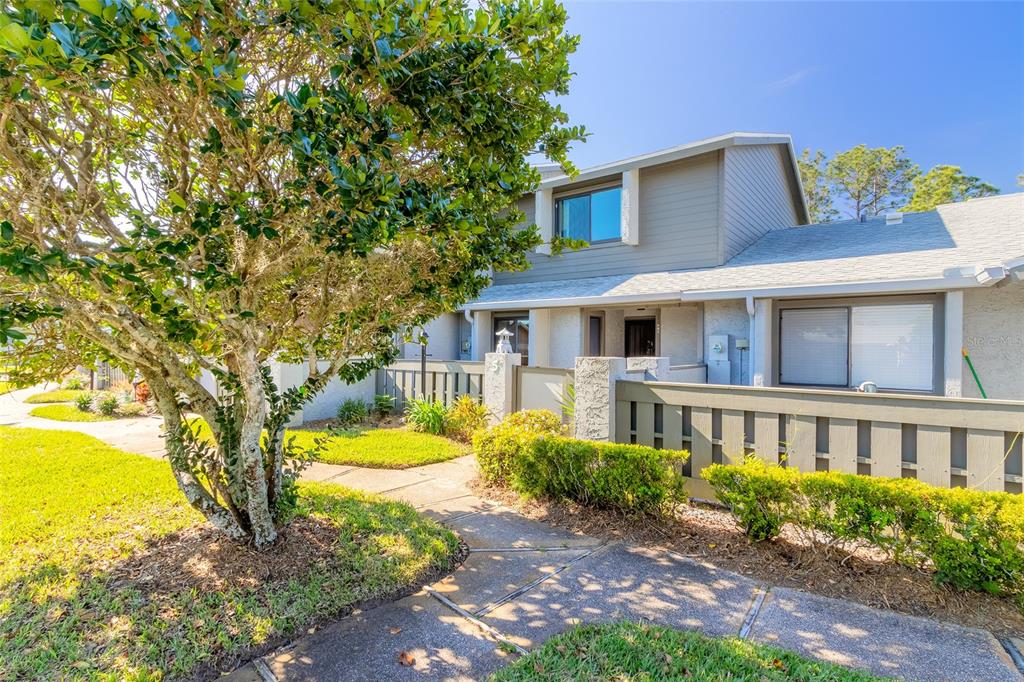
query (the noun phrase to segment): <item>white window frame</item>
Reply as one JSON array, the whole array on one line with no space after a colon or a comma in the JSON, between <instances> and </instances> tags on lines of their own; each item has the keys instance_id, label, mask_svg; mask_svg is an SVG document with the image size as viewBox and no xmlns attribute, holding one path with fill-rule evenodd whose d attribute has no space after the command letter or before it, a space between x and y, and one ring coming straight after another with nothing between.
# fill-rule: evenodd
<instances>
[{"instance_id":1,"label":"white window frame","mask_svg":"<svg viewBox=\"0 0 1024 682\"><path fill-rule=\"evenodd\" d=\"M944 357L944 308L941 295L935 294L893 296L777 301L772 323L773 353L775 366L774 375L774 385L795 388L816 388L830 390L852 390L856 388L852 383L853 375L853 338L852 309L858 307L910 305L917 304L929 304L931 308L932 325L931 350L932 379L930 389L889 388L879 384L879 391L890 393L920 394L933 395L941 393L943 382L941 363ZM782 343L781 322L783 311L809 308L846 308L848 322L847 385L835 385L784 383L782 379Z\"/></svg>"}]
</instances>

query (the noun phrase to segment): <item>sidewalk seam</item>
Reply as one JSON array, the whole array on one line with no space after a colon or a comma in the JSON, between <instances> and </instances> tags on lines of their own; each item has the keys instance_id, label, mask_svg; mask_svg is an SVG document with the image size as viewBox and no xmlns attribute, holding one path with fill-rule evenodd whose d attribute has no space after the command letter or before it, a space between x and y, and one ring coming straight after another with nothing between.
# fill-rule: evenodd
<instances>
[{"instance_id":1,"label":"sidewalk seam","mask_svg":"<svg viewBox=\"0 0 1024 682\"><path fill-rule=\"evenodd\" d=\"M527 655L528 651L523 647L514 642L494 627L478 618L429 586L425 586L424 590L443 604L476 626L502 643L512 647L521 655Z\"/></svg>"},{"instance_id":2,"label":"sidewalk seam","mask_svg":"<svg viewBox=\"0 0 1024 682\"><path fill-rule=\"evenodd\" d=\"M749 636L755 621L758 616L770 589L763 585L759 585L757 594L748 610L738 635L742 639L747 639Z\"/></svg>"},{"instance_id":3,"label":"sidewalk seam","mask_svg":"<svg viewBox=\"0 0 1024 682\"><path fill-rule=\"evenodd\" d=\"M1021 674L1024 674L1024 657L1011 638L1007 637L1002 637L998 638L998 641L1006 651Z\"/></svg>"},{"instance_id":4,"label":"sidewalk seam","mask_svg":"<svg viewBox=\"0 0 1024 682\"><path fill-rule=\"evenodd\" d=\"M568 561L551 572L531 581L507 594L499 599L488 604L482 607L473 613L474 616L483 616L498 608L500 606L521 596L549 579L555 576L598 551L607 545L607 543L603 543Z\"/></svg>"},{"instance_id":5,"label":"sidewalk seam","mask_svg":"<svg viewBox=\"0 0 1024 682\"><path fill-rule=\"evenodd\" d=\"M263 660L262 658L257 658L252 660L252 664L259 676L266 682L278 682L277 678L269 667Z\"/></svg>"}]
</instances>

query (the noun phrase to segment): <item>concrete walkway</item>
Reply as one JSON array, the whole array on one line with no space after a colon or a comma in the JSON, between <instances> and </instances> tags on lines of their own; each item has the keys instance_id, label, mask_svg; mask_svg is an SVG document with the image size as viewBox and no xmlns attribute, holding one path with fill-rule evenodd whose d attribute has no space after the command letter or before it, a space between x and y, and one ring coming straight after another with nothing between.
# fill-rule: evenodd
<instances>
[{"instance_id":1,"label":"concrete walkway","mask_svg":"<svg viewBox=\"0 0 1024 682\"><path fill-rule=\"evenodd\" d=\"M1024 679L1008 653L1014 645L999 642L988 632L884 611L786 588L768 587L750 579L674 553L597 540L524 518L515 511L474 496L467 484L477 473L471 456L399 472L314 463L303 478L331 482L405 501L456 531L471 548L466 562L451 575L402 600L350 616L302 638L286 648L245 665L230 676L234 681L311 680L478 680L575 624L631 619L772 643L814 657L883 675L930 682L949 680L1018 681ZM0 424L81 431L128 450L159 457L159 419L90 423L62 423L28 417L19 394L0 397ZM403 652L412 658L409 666L398 661Z\"/></svg>"}]
</instances>

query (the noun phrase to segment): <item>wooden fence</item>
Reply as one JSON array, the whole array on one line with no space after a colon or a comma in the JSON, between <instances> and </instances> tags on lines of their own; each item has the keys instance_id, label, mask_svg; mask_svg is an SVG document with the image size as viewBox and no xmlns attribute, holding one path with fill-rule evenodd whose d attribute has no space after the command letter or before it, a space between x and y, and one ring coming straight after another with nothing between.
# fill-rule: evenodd
<instances>
[{"instance_id":1,"label":"wooden fence","mask_svg":"<svg viewBox=\"0 0 1024 682\"><path fill-rule=\"evenodd\" d=\"M478 401L482 400L483 376L483 363L464 361L427 361L425 374L423 374L420 360L400 360L377 371L376 386L376 393L391 395L395 400L395 409L399 412L403 411L407 401L412 398L424 398L443 402L450 406L460 395L469 395Z\"/></svg>"},{"instance_id":2,"label":"wooden fence","mask_svg":"<svg viewBox=\"0 0 1024 682\"><path fill-rule=\"evenodd\" d=\"M542 409L549 410L563 417L564 421L568 422L570 415L564 413L563 407L569 402L570 388L574 380L574 370L570 369L527 366L516 366L514 374L513 411Z\"/></svg>"},{"instance_id":3,"label":"wooden fence","mask_svg":"<svg viewBox=\"0 0 1024 682\"><path fill-rule=\"evenodd\" d=\"M828 470L888 477L913 477L939 487L963 487L1020 493L1022 489L1022 433L1024 429L1024 402L860 393L836 391L619 381L616 387L616 441L691 451L684 473L696 480L703 467L752 453L770 462L784 462L803 471ZM695 481L698 494L708 489Z\"/></svg>"}]
</instances>

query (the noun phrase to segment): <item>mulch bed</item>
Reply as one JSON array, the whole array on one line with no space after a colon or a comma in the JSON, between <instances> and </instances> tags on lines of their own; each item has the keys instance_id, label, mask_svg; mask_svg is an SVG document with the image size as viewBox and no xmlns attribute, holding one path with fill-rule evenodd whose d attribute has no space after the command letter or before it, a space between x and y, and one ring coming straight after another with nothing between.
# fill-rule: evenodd
<instances>
[{"instance_id":1,"label":"mulch bed","mask_svg":"<svg viewBox=\"0 0 1024 682\"><path fill-rule=\"evenodd\" d=\"M250 546L233 542L208 524L201 524L162 537L148 545L146 549L114 567L111 574L116 583L130 584L146 594L164 594L192 589L223 591L234 588L251 589L264 585L285 582L304 574L317 565L327 565L332 559L338 535L337 526L316 517L298 517L280 529L278 539L266 551L257 551Z\"/></svg>"},{"instance_id":2,"label":"mulch bed","mask_svg":"<svg viewBox=\"0 0 1024 682\"><path fill-rule=\"evenodd\" d=\"M679 554L748 576L768 585L796 588L830 597L846 599L869 606L987 629L999 636L1010 635L1020 637L1024 631L1024 614L1011 599L973 592L965 592L935 583L931 572L892 563L876 552L866 549L857 549L849 552L837 547L829 552L816 551L792 529L788 527L776 541L756 543L749 541L728 512L720 509L700 506L682 507L673 519L626 517L616 512L586 508L569 502L521 499L514 492L476 480L472 485L478 495L517 509L529 518L545 521L566 529L607 540L623 541L648 547L669 549Z\"/></svg>"}]
</instances>

